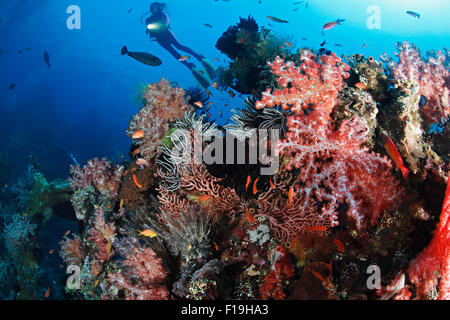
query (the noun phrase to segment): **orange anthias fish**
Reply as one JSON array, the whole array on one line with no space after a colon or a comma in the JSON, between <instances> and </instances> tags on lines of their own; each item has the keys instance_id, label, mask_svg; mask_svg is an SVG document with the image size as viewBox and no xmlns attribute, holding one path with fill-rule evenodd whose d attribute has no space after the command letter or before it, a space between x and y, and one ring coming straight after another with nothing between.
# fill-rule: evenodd
<instances>
[{"instance_id":1,"label":"orange anthias fish","mask_svg":"<svg viewBox=\"0 0 450 320\"><path fill-rule=\"evenodd\" d=\"M293 240L290 246L289 251L293 251L292 250L295 244L299 237L299 235L297 235Z\"/></svg>"},{"instance_id":2,"label":"orange anthias fish","mask_svg":"<svg viewBox=\"0 0 450 320\"><path fill-rule=\"evenodd\" d=\"M245 187L246 192L247 192L249 184L250 184L251 180L250 174L247 178L246 184Z\"/></svg>"},{"instance_id":3,"label":"orange anthias fish","mask_svg":"<svg viewBox=\"0 0 450 320\"><path fill-rule=\"evenodd\" d=\"M204 202L210 199L211 197L211 195L202 195L204 196L200 196L197 200L199 202Z\"/></svg>"},{"instance_id":4,"label":"orange anthias fish","mask_svg":"<svg viewBox=\"0 0 450 320\"><path fill-rule=\"evenodd\" d=\"M136 131L132 136L132 139L140 139L144 137L145 136L145 132L141 130L140 131Z\"/></svg>"},{"instance_id":5,"label":"orange anthias fish","mask_svg":"<svg viewBox=\"0 0 450 320\"><path fill-rule=\"evenodd\" d=\"M49 254L52 255L54 253L54 249L50 249L52 250L49 250Z\"/></svg>"},{"instance_id":6,"label":"orange anthias fish","mask_svg":"<svg viewBox=\"0 0 450 320\"><path fill-rule=\"evenodd\" d=\"M311 272L315 277L323 282L326 282L325 278L320 274L319 273L315 271L311 271Z\"/></svg>"},{"instance_id":7,"label":"orange anthias fish","mask_svg":"<svg viewBox=\"0 0 450 320\"><path fill-rule=\"evenodd\" d=\"M139 235L151 238L156 237L157 235L153 230L147 229L142 231L139 234Z\"/></svg>"},{"instance_id":8,"label":"orange anthias fish","mask_svg":"<svg viewBox=\"0 0 450 320\"><path fill-rule=\"evenodd\" d=\"M106 249L106 255L109 255L111 252L112 247L112 243L110 242L108 242Z\"/></svg>"},{"instance_id":9,"label":"orange anthias fish","mask_svg":"<svg viewBox=\"0 0 450 320\"><path fill-rule=\"evenodd\" d=\"M139 166L147 166L150 164L147 161L147 160L140 158L139 158L136 160L136 164Z\"/></svg>"},{"instance_id":10,"label":"orange anthias fish","mask_svg":"<svg viewBox=\"0 0 450 320\"><path fill-rule=\"evenodd\" d=\"M219 247L215 241L212 241L216 251L219 251Z\"/></svg>"},{"instance_id":11,"label":"orange anthias fish","mask_svg":"<svg viewBox=\"0 0 450 320\"><path fill-rule=\"evenodd\" d=\"M395 146L393 142L387 135L383 134L383 143L386 150L388 154L394 162L396 165L401 171L404 179L406 179L409 173L409 170L404 166L402 157Z\"/></svg>"},{"instance_id":12,"label":"orange anthias fish","mask_svg":"<svg viewBox=\"0 0 450 320\"><path fill-rule=\"evenodd\" d=\"M252 223L254 223L256 221L254 217L252 216L247 208L245 208L245 212L248 220Z\"/></svg>"},{"instance_id":13,"label":"orange anthias fish","mask_svg":"<svg viewBox=\"0 0 450 320\"><path fill-rule=\"evenodd\" d=\"M322 29L325 30L329 30L335 27L345 21L345 19L338 19L335 21L329 22L324 25Z\"/></svg>"},{"instance_id":14,"label":"orange anthias fish","mask_svg":"<svg viewBox=\"0 0 450 320\"><path fill-rule=\"evenodd\" d=\"M51 291L49 286L45 293L45 298L47 298L51 295L50 294Z\"/></svg>"},{"instance_id":15,"label":"orange anthias fish","mask_svg":"<svg viewBox=\"0 0 450 320\"><path fill-rule=\"evenodd\" d=\"M190 56L186 55L182 56L177 60L181 62L188 60L189 58L190 60Z\"/></svg>"},{"instance_id":16,"label":"orange anthias fish","mask_svg":"<svg viewBox=\"0 0 450 320\"><path fill-rule=\"evenodd\" d=\"M133 174L133 180L135 184L138 188L142 190L143 186L140 184L139 183L135 174Z\"/></svg>"},{"instance_id":17,"label":"orange anthias fish","mask_svg":"<svg viewBox=\"0 0 450 320\"><path fill-rule=\"evenodd\" d=\"M203 103L200 101L198 101L194 103L194 105L200 108L203 108Z\"/></svg>"},{"instance_id":18,"label":"orange anthias fish","mask_svg":"<svg viewBox=\"0 0 450 320\"><path fill-rule=\"evenodd\" d=\"M134 150L132 154L134 156L138 155L140 152L140 148L138 148Z\"/></svg>"},{"instance_id":19,"label":"orange anthias fish","mask_svg":"<svg viewBox=\"0 0 450 320\"><path fill-rule=\"evenodd\" d=\"M362 90L368 90L369 88L366 84L359 82L355 84L355 87Z\"/></svg>"},{"instance_id":20,"label":"orange anthias fish","mask_svg":"<svg viewBox=\"0 0 450 320\"><path fill-rule=\"evenodd\" d=\"M345 252L345 248L343 244L340 240L335 238L334 240L333 238L333 240L337 247L340 252L343 253Z\"/></svg>"},{"instance_id":21,"label":"orange anthias fish","mask_svg":"<svg viewBox=\"0 0 450 320\"><path fill-rule=\"evenodd\" d=\"M273 190L275 187L275 186L273 182L272 183L272 179L269 179L270 186Z\"/></svg>"},{"instance_id":22,"label":"orange anthias fish","mask_svg":"<svg viewBox=\"0 0 450 320\"><path fill-rule=\"evenodd\" d=\"M291 208L292 206L294 193L294 189L292 185L289 190L288 199L288 207Z\"/></svg>"},{"instance_id":23,"label":"orange anthias fish","mask_svg":"<svg viewBox=\"0 0 450 320\"><path fill-rule=\"evenodd\" d=\"M253 184L253 193L255 196L258 191L257 188L257 182L259 181L259 177L257 178L256 178Z\"/></svg>"},{"instance_id":24,"label":"orange anthias fish","mask_svg":"<svg viewBox=\"0 0 450 320\"><path fill-rule=\"evenodd\" d=\"M293 47L291 43L287 41L286 41L283 43L287 45L285 46L292 47Z\"/></svg>"},{"instance_id":25,"label":"orange anthias fish","mask_svg":"<svg viewBox=\"0 0 450 320\"><path fill-rule=\"evenodd\" d=\"M218 86L218 84L215 80L213 83L212 81L212 87L216 88L217 90Z\"/></svg>"},{"instance_id":26,"label":"orange anthias fish","mask_svg":"<svg viewBox=\"0 0 450 320\"><path fill-rule=\"evenodd\" d=\"M313 226L307 229L308 231L313 232L323 232L327 230L327 228L328 227L324 226L316 225L318 226Z\"/></svg>"}]
</instances>

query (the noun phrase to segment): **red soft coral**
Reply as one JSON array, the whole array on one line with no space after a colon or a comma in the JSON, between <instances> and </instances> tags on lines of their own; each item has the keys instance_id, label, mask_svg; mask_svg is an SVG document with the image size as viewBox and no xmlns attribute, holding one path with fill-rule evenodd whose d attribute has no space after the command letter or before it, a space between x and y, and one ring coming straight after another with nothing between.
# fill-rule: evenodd
<instances>
[{"instance_id":1,"label":"red soft coral","mask_svg":"<svg viewBox=\"0 0 450 320\"><path fill-rule=\"evenodd\" d=\"M305 50L301 55L302 64L297 68L293 62L285 62L279 57L272 63L269 64L274 74L279 76L278 83L283 89L276 89L271 94L270 89L263 93L262 100L256 103L256 108L272 107L279 105L285 110L291 110L294 114L303 116L305 111L312 111L309 118L324 123L329 122L329 117L333 107L336 105L338 92L343 87L343 79L350 77L347 71L351 68L334 54L317 57L309 51Z\"/></svg>"},{"instance_id":2,"label":"red soft coral","mask_svg":"<svg viewBox=\"0 0 450 320\"><path fill-rule=\"evenodd\" d=\"M288 132L285 139L279 143L280 154L286 158L288 170L297 169L298 175L293 184L296 200L293 204L296 210L289 210L282 213L290 216L280 220L275 229L288 221L295 221L299 223L282 236L283 242L291 240L297 235L293 232L301 231L311 223L305 223L305 218L313 214L315 218L314 223L318 222L328 226L337 224L337 209L345 203L348 207L347 214L355 223L358 229L362 229L369 222L374 225L382 211L389 209L396 205L401 194L399 185L392 174L392 164L388 159L368 150L364 145L367 141L368 128L358 117L343 121L338 129L334 128L330 114L337 101L337 95L343 84L343 79L348 77L348 67L336 55L317 57L307 51L303 56L303 64L296 68L292 62L285 63L279 58L270 65L274 73L280 76L279 84L283 87L291 86L282 90L267 91L260 102L255 103L258 108L280 105L283 109L292 111L287 122Z\"/></svg>"},{"instance_id":3,"label":"red soft coral","mask_svg":"<svg viewBox=\"0 0 450 320\"><path fill-rule=\"evenodd\" d=\"M161 259L157 257L155 252L150 248L134 247L123 262L124 270L120 273L113 273L108 275L111 282L120 289L124 289L126 294L126 299L133 300L164 300L168 299L169 294L166 287L166 280L167 274L166 270L162 267L162 263Z\"/></svg>"},{"instance_id":4,"label":"red soft coral","mask_svg":"<svg viewBox=\"0 0 450 320\"><path fill-rule=\"evenodd\" d=\"M450 183L448 183L446 191L440 220L431 242L410 264L408 271L411 282L417 286L417 296L420 300L426 298L434 288L437 288L438 284L439 276L441 276L439 290L439 299L446 300L450 300Z\"/></svg>"},{"instance_id":5,"label":"red soft coral","mask_svg":"<svg viewBox=\"0 0 450 320\"><path fill-rule=\"evenodd\" d=\"M262 299L266 300L267 299L284 300L286 296L283 289L283 283L288 280L292 278L294 274L294 267L290 259L289 255L287 251L284 247L279 245L271 253L271 261L272 263L270 272L266 276L263 283L259 289L260 294Z\"/></svg>"}]
</instances>

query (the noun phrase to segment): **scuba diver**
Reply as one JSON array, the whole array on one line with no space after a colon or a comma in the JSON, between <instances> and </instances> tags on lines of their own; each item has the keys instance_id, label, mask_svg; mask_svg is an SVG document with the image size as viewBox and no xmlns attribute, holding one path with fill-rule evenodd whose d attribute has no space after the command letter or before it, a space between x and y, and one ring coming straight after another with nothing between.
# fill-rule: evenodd
<instances>
[{"instance_id":1,"label":"scuba diver","mask_svg":"<svg viewBox=\"0 0 450 320\"><path fill-rule=\"evenodd\" d=\"M197 82L205 89L209 87L210 81L216 77L216 71L210 62L205 59L205 57L197 53L190 48L181 44L175 36L169 24L170 21L168 16L165 12L166 7L167 7L165 3L155 2L150 5L150 12L143 15L150 13L152 15L145 20L146 32L150 37L151 40L155 41L172 55L176 59L189 68ZM194 63L187 61L189 57L183 56L174 48L185 52L194 57L201 63L210 79L204 76L196 67Z\"/></svg>"}]
</instances>

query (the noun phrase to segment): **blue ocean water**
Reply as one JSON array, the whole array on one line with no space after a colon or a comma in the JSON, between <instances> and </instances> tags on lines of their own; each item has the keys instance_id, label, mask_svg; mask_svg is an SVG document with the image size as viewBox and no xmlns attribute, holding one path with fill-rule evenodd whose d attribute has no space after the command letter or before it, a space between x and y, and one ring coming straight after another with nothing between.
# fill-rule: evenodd
<instances>
[{"instance_id":1,"label":"blue ocean water","mask_svg":"<svg viewBox=\"0 0 450 320\"><path fill-rule=\"evenodd\" d=\"M6 155L15 174L21 173L29 162L29 156L33 155L50 178L67 176L71 152L80 163L90 158L106 156L111 159L117 159L128 151L130 140L125 134L129 118L139 109L132 97L141 83L155 82L164 77L184 87L196 85L191 73L156 43L149 40L139 18L149 10L150 1L132 0L128 1L82 0L70 1L23 0L19 1L0 1L0 47L2 51L0 58L0 151ZM168 0L167 10L174 33L182 43L205 56L217 66L225 65L226 58L215 47L216 41L229 26L239 21L239 17L253 16L259 24L267 26L288 39L296 47L306 46L316 48L326 39L325 47L340 54L360 53L377 57L385 52L392 55L396 41L408 40L416 44L423 52L448 46L450 38L448 18L450 3L444 0L404 0L400 1L378 0L311 0L295 5L297 1L279 0ZM230 115L230 108L242 106L242 99L231 99L226 92L215 91L213 96L218 107L212 110L212 117L222 124ZM119 54L123 44L131 50L149 52L161 58L163 64L158 67L150 67ZM69 5L78 5L81 15L81 30L69 30L65 24L69 16L66 12ZM368 29L367 22L373 12L370 6L379 8L379 29ZM338 19L346 19L343 24L321 34L323 24ZM285 24L273 22L266 17L271 15L290 22ZM51 68L47 68L43 58L44 51L49 52ZM407 15L407 9L421 14L420 19Z\"/></svg>"}]
</instances>

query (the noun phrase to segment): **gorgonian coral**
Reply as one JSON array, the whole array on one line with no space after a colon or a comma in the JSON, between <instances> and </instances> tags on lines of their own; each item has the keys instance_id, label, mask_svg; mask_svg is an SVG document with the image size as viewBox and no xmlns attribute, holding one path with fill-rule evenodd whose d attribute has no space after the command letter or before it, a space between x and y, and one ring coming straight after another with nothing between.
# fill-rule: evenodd
<instances>
[{"instance_id":1,"label":"gorgonian coral","mask_svg":"<svg viewBox=\"0 0 450 320\"><path fill-rule=\"evenodd\" d=\"M141 156L148 161L159 154L159 147L164 137L169 130L169 124L182 117L189 108L185 100L185 91L181 88L173 88L168 80L163 78L157 83L148 85L144 95L147 104L131 119L127 133L130 136L139 131L143 131L145 135L141 138L134 142L139 145Z\"/></svg>"},{"instance_id":2,"label":"gorgonian coral","mask_svg":"<svg viewBox=\"0 0 450 320\"><path fill-rule=\"evenodd\" d=\"M202 147L202 141L204 130L213 133L217 130L215 127L204 127L200 126L200 130L180 131L176 134L177 138L172 139L173 145L172 149L166 148L165 153L167 160L171 162L177 168L176 173L178 175L173 177L179 185L175 192L171 192L163 188L159 188L160 194L158 198L162 206L162 210L173 213L179 213L188 206L189 202L197 203L200 202L205 207L207 212L213 215L219 215L222 213L232 214L240 211L242 202L240 198L232 188L226 187L221 184L223 179L217 178L210 174L205 165L201 163L197 163L196 154L197 150ZM160 177L165 178L169 172L159 170Z\"/></svg>"}]
</instances>

